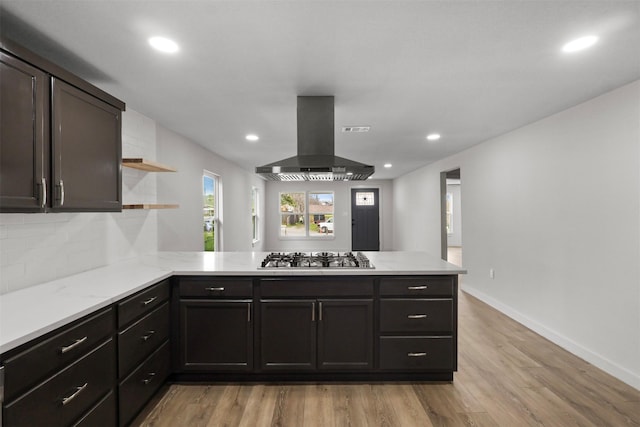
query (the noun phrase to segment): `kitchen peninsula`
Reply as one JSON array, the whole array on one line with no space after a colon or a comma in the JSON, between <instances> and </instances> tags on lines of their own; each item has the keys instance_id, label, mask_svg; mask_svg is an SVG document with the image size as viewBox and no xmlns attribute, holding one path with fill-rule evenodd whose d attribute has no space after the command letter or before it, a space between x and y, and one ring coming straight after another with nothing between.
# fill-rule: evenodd
<instances>
[{"instance_id":1,"label":"kitchen peninsula","mask_svg":"<svg viewBox=\"0 0 640 427\"><path fill-rule=\"evenodd\" d=\"M374 268L299 269L267 269L259 267L267 252L163 252L132 259L4 295L0 302L0 350L5 379L4 418L8 425L37 411L65 423L107 416L116 424L127 425L167 378L183 381L250 380L452 380L457 364L457 275L466 271L422 252L365 252ZM85 378L77 372L103 372L102 377ZM63 401L61 408L48 402ZM100 363L100 371L90 368Z\"/></svg>"}]
</instances>

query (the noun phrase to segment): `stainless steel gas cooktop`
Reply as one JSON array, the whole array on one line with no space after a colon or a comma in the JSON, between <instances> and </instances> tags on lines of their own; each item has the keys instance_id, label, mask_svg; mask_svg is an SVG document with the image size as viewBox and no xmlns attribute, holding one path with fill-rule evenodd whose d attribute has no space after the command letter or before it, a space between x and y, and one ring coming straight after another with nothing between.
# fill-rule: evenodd
<instances>
[{"instance_id":1,"label":"stainless steel gas cooktop","mask_svg":"<svg viewBox=\"0 0 640 427\"><path fill-rule=\"evenodd\" d=\"M337 268L362 268L373 269L374 267L366 256L360 252L355 253L349 252L310 252L306 253L302 252L282 253L271 252L261 263L260 268Z\"/></svg>"}]
</instances>

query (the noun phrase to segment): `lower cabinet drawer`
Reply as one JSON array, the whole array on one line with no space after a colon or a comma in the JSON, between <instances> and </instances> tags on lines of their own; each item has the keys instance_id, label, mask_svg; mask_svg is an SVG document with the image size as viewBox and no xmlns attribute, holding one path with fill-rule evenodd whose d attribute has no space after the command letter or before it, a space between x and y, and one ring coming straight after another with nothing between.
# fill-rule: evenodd
<instances>
[{"instance_id":1,"label":"lower cabinet drawer","mask_svg":"<svg viewBox=\"0 0 640 427\"><path fill-rule=\"evenodd\" d=\"M117 413L115 392L111 391L82 418L72 427L112 427L117 425Z\"/></svg>"},{"instance_id":2,"label":"lower cabinet drawer","mask_svg":"<svg viewBox=\"0 0 640 427\"><path fill-rule=\"evenodd\" d=\"M387 370L450 370L454 368L453 357L453 342L452 337L398 337L390 336L380 338L380 369Z\"/></svg>"},{"instance_id":3,"label":"lower cabinet drawer","mask_svg":"<svg viewBox=\"0 0 640 427\"><path fill-rule=\"evenodd\" d=\"M3 422L5 426L60 426L69 425L77 420L113 388L115 375L115 342L110 339L99 347L37 387L5 406L3 416Z\"/></svg>"},{"instance_id":4,"label":"lower cabinet drawer","mask_svg":"<svg viewBox=\"0 0 640 427\"><path fill-rule=\"evenodd\" d=\"M119 378L123 378L126 375L164 341L166 341L169 335L169 322L170 324L169 304L167 302L123 331L118 334L118 349L119 371Z\"/></svg>"},{"instance_id":5,"label":"lower cabinet drawer","mask_svg":"<svg viewBox=\"0 0 640 427\"><path fill-rule=\"evenodd\" d=\"M428 333L433 335L450 334L453 328L453 299L381 299L380 304L380 331L383 333L401 333L408 332L408 335L426 334Z\"/></svg>"},{"instance_id":6,"label":"lower cabinet drawer","mask_svg":"<svg viewBox=\"0 0 640 427\"><path fill-rule=\"evenodd\" d=\"M170 348L168 340L121 383L119 389L119 398L120 420L120 426L128 425L163 383L169 374L170 366Z\"/></svg>"},{"instance_id":7,"label":"lower cabinet drawer","mask_svg":"<svg viewBox=\"0 0 640 427\"><path fill-rule=\"evenodd\" d=\"M106 340L113 332L115 320L113 309L106 309L73 326L60 328L60 332L52 337L5 361L5 401L10 400L17 397L86 354L100 343Z\"/></svg>"}]
</instances>

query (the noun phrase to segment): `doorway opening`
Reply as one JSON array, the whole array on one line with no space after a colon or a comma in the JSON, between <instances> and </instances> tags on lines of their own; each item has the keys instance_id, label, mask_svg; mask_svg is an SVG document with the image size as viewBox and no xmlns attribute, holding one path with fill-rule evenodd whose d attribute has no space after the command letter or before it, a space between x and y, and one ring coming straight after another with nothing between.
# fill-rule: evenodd
<instances>
[{"instance_id":1,"label":"doorway opening","mask_svg":"<svg viewBox=\"0 0 640 427\"><path fill-rule=\"evenodd\" d=\"M452 170L446 171L441 173L441 231L442 259L446 260L454 264L462 266L462 240L461 191L461 178L460 167Z\"/></svg>"}]
</instances>

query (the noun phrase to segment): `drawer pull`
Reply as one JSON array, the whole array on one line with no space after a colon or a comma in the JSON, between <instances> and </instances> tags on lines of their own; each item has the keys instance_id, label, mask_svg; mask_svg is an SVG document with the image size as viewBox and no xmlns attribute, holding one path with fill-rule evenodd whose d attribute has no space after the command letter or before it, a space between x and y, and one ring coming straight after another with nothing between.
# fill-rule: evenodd
<instances>
[{"instance_id":1,"label":"drawer pull","mask_svg":"<svg viewBox=\"0 0 640 427\"><path fill-rule=\"evenodd\" d=\"M148 372L148 377L143 380L142 381L143 384L146 385L150 384L153 380L155 377L156 373L154 372L150 372L149 374Z\"/></svg>"},{"instance_id":2,"label":"drawer pull","mask_svg":"<svg viewBox=\"0 0 640 427\"><path fill-rule=\"evenodd\" d=\"M426 357L427 353L425 352L410 352L406 355L409 357Z\"/></svg>"},{"instance_id":3,"label":"drawer pull","mask_svg":"<svg viewBox=\"0 0 640 427\"><path fill-rule=\"evenodd\" d=\"M64 354L80 345L88 339L88 337L87 336L83 337L83 338L75 340L75 342L67 346L61 348L60 350L61 354Z\"/></svg>"},{"instance_id":4,"label":"drawer pull","mask_svg":"<svg viewBox=\"0 0 640 427\"><path fill-rule=\"evenodd\" d=\"M142 305L145 306L149 305L150 304L156 300L157 298L158 297L154 296L142 302Z\"/></svg>"},{"instance_id":5,"label":"drawer pull","mask_svg":"<svg viewBox=\"0 0 640 427\"><path fill-rule=\"evenodd\" d=\"M70 396L62 398L62 405L66 405L69 403L78 396L81 392L85 390L85 389L88 385L88 382L83 385L75 388L75 390Z\"/></svg>"},{"instance_id":6,"label":"drawer pull","mask_svg":"<svg viewBox=\"0 0 640 427\"><path fill-rule=\"evenodd\" d=\"M225 290L225 288L223 287L208 287L204 289L208 291L216 291L220 292Z\"/></svg>"},{"instance_id":7,"label":"drawer pull","mask_svg":"<svg viewBox=\"0 0 640 427\"><path fill-rule=\"evenodd\" d=\"M154 330L148 330L145 335L141 336L141 338L143 341L147 341L148 340L154 335L156 331Z\"/></svg>"},{"instance_id":8,"label":"drawer pull","mask_svg":"<svg viewBox=\"0 0 640 427\"><path fill-rule=\"evenodd\" d=\"M427 288L427 286L426 285L422 285L420 286L408 286L407 290L426 290Z\"/></svg>"},{"instance_id":9,"label":"drawer pull","mask_svg":"<svg viewBox=\"0 0 640 427\"><path fill-rule=\"evenodd\" d=\"M411 314L406 317L409 319L423 319L427 318L427 315L425 314Z\"/></svg>"}]
</instances>

